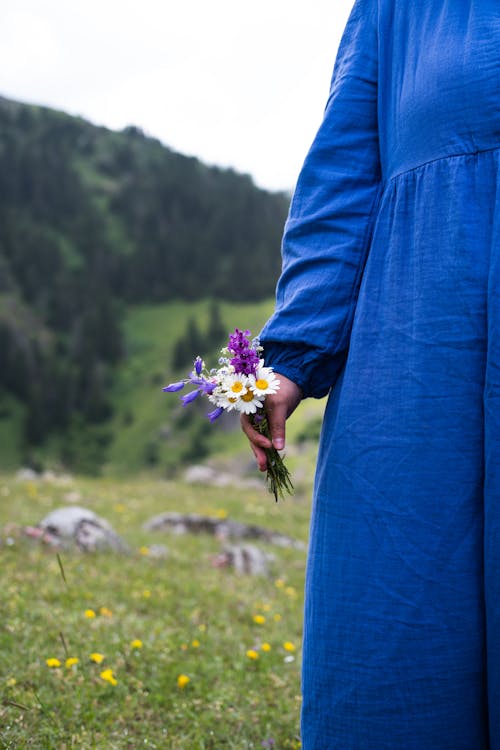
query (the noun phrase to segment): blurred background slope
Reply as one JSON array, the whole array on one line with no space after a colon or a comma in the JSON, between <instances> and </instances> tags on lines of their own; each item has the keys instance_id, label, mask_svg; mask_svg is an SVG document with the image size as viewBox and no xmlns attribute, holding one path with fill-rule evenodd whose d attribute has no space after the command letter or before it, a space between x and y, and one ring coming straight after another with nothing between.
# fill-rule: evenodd
<instances>
[{"instance_id":1,"label":"blurred background slope","mask_svg":"<svg viewBox=\"0 0 500 750\"><path fill-rule=\"evenodd\" d=\"M190 367L194 354L216 355L230 328L239 325L257 331L269 314L280 265L280 241L290 196L258 189L250 177L228 169L205 166L199 159L180 155L133 126L117 133L59 111L0 98L0 466L9 470L25 464L38 468L62 468L88 473L173 466L199 458L217 447L204 437L207 427L198 414L179 409L177 402L161 393L161 386Z\"/></svg>"}]
</instances>

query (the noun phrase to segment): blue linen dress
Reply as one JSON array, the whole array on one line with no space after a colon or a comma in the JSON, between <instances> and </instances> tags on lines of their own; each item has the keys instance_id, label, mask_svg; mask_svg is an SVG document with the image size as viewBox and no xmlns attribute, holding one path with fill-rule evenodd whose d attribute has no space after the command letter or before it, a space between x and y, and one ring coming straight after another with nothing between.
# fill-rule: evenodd
<instances>
[{"instance_id":1,"label":"blue linen dress","mask_svg":"<svg viewBox=\"0 0 500 750\"><path fill-rule=\"evenodd\" d=\"M306 576L301 715L303 750L500 750L500 3L496 0L356 0L339 44L325 116L299 176L283 238L283 271L278 284L276 311L261 333L266 361L301 386L306 396L321 397L330 391L319 448Z\"/></svg>"}]
</instances>

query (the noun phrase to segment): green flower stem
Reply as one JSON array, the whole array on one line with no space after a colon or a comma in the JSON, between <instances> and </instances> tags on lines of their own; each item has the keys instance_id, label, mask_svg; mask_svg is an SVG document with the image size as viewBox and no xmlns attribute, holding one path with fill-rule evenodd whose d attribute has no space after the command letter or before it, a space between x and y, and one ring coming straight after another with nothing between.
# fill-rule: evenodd
<instances>
[{"instance_id":1,"label":"green flower stem","mask_svg":"<svg viewBox=\"0 0 500 750\"><path fill-rule=\"evenodd\" d=\"M266 482L269 492L273 494L276 502L280 499L284 499L285 493L289 494L293 494L294 488L291 479L290 473L284 463L283 459L275 448L265 449L267 460L267 465ZM252 419L252 423L256 430L271 440L271 435L267 419L265 416L259 421Z\"/></svg>"}]
</instances>

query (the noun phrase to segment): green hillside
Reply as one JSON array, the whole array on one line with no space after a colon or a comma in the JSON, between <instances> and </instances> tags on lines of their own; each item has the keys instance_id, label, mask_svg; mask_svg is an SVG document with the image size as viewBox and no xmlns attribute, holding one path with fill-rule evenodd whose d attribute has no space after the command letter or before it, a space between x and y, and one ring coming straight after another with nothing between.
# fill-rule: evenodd
<instances>
[{"instance_id":1,"label":"green hillside","mask_svg":"<svg viewBox=\"0 0 500 750\"><path fill-rule=\"evenodd\" d=\"M249 176L205 165L196 159L178 154L133 126L117 133L53 110L0 98L0 465L10 469L22 463L42 465L49 461L74 470L93 473L110 468L168 467L181 460L190 461L207 453L207 441L194 416L176 415L176 439L170 442L159 414L170 407L157 402L163 379L186 362L192 343L213 350L225 342L219 339L224 327L249 326L257 330L266 318L280 267L280 240L288 206L288 196L257 189ZM238 309L245 303L244 320L239 320ZM203 301L216 298L217 306Z\"/></svg>"},{"instance_id":2,"label":"green hillside","mask_svg":"<svg viewBox=\"0 0 500 750\"><path fill-rule=\"evenodd\" d=\"M62 469L61 456L69 456L68 466L80 473L105 473L111 476L121 476L148 471L160 477L176 476L186 465L213 460L218 465L239 474L248 464L249 476L257 476L245 438L240 429L237 415L224 415L214 426L207 421L206 414L211 407L206 399L183 409L178 394L165 394L160 388L188 373L190 366L176 370L172 360L177 343L185 331L189 320L195 319L202 335L207 328L212 302L205 300L193 304L183 303L129 307L124 323L124 343L126 354L123 364L117 370L108 394L113 417L102 425L80 425L78 430L54 435L43 444L30 449L30 462L41 468ZM0 419L0 452L3 468L16 469L24 458L21 426L25 415L26 406L12 398L5 405L5 413ZM290 421L289 430L292 471L296 463L303 471L307 468L307 481L311 478L315 448L314 443L308 447L309 455L301 454L295 459L293 444L309 437L317 437L318 422L324 403L310 400L299 409ZM272 310L272 299L260 303L246 304L221 303L220 310L223 324L227 332L237 327L258 331ZM218 349L226 343L224 338L215 346L193 351L192 358L198 354L205 356L208 363L217 364Z\"/></svg>"}]
</instances>

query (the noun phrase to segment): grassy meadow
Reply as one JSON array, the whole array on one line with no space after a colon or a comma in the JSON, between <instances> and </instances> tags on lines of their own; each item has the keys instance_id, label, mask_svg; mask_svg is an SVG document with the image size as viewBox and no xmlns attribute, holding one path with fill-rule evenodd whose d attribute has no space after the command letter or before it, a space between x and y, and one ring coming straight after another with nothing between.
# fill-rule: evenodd
<instances>
[{"instance_id":1,"label":"grassy meadow","mask_svg":"<svg viewBox=\"0 0 500 750\"><path fill-rule=\"evenodd\" d=\"M0 474L0 612L0 749L83 750L148 747L164 750L185 750L265 748L289 750L299 749L301 631L305 551L258 545L274 555L269 576L243 576L212 564L222 544L211 536L162 534L143 531L143 523L162 511L196 512L265 526L306 542L318 427L324 403L310 399L289 420L286 459L297 491L278 505L267 492L235 415L226 415L214 426L205 417L208 401L183 409L178 394L163 394L160 388L185 373L172 371L172 351L190 315L205 329L210 301L143 306L129 309L124 321L127 355L112 384L113 420L106 428L112 436L99 477L83 476L92 466L100 443L83 431L67 437L78 460L73 476L62 478L64 470L54 459L60 452L56 437L39 448L37 457L44 469L55 469L55 476L30 481L18 479L21 405L12 400L0 421L0 452L4 474ZM89 508L108 520L132 549L129 555L61 551L59 560L54 551L24 536L22 526L35 525L52 509L73 503ZM272 310L272 302L248 305L219 304L228 331L237 326L257 332ZM192 464L203 464L234 479L234 483L220 488L185 483L183 471ZM150 554L153 544L165 544L169 552L163 560ZM200 352L210 364L216 365L217 352ZM245 486L246 479L261 479L260 486Z\"/></svg>"},{"instance_id":2,"label":"grassy meadow","mask_svg":"<svg viewBox=\"0 0 500 750\"><path fill-rule=\"evenodd\" d=\"M212 559L221 549L220 541L206 535L175 535L145 532L141 525L155 514L169 510L195 512L260 524L306 542L309 516L308 480L296 495L278 504L262 489L204 487L153 478L116 479L18 480L12 475L0 476L0 564L2 569L0 643L0 749L40 748L44 750L137 748L142 747L178 750L266 748L299 749L300 673L302 609L305 551L263 545L274 556L270 576L239 576L231 569L213 567ZM71 502L88 507L107 519L131 547L130 555L61 553L62 572L55 552L23 536L22 525L35 524L52 509ZM152 544L166 544L168 556L157 560L149 553ZM294 457L294 468L300 471L300 456Z\"/></svg>"}]
</instances>

